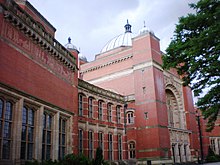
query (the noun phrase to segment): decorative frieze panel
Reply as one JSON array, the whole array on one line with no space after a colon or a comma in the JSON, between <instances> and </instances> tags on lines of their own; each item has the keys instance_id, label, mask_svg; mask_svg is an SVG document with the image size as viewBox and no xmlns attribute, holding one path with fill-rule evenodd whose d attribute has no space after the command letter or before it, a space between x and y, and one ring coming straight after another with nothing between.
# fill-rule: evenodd
<instances>
[{"instance_id":1,"label":"decorative frieze panel","mask_svg":"<svg viewBox=\"0 0 220 165\"><path fill-rule=\"evenodd\" d=\"M50 56L61 62L61 63L72 71L76 71L74 70L77 69L76 64L76 58L48 33L44 30L42 26L34 20L14 2L12 1L8 1L7 6L2 6L3 8L3 12L5 20L7 21L17 29L15 30L14 31L14 42L25 48L30 51L30 45L31 44L26 41L21 43L16 39L22 39L15 36L15 31L17 30L22 32L27 37L40 46L42 50L46 51ZM7 28L6 26L5 29ZM12 40L12 35L11 38Z\"/></svg>"}]
</instances>

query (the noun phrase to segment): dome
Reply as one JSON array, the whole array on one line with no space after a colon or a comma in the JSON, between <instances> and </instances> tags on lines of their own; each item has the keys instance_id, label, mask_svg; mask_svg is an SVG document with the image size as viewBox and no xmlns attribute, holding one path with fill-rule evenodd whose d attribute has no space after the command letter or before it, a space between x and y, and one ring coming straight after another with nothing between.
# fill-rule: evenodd
<instances>
[{"instance_id":1,"label":"dome","mask_svg":"<svg viewBox=\"0 0 220 165\"><path fill-rule=\"evenodd\" d=\"M123 27L125 27L125 33L119 35L110 40L106 45L102 48L101 53L104 53L105 52L121 46L132 46L132 39L133 35L131 31L131 26L128 22L128 21L127 19L127 24Z\"/></svg>"},{"instance_id":2,"label":"dome","mask_svg":"<svg viewBox=\"0 0 220 165\"><path fill-rule=\"evenodd\" d=\"M150 33L154 34L154 32L145 26L145 20L144 22L144 27L143 28L139 30L139 35L145 34L146 33Z\"/></svg>"},{"instance_id":3,"label":"dome","mask_svg":"<svg viewBox=\"0 0 220 165\"><path fill-rule=\"evenodd\" d=\"M74 50L78 51L77 47L71 43L71 38L69 36L68 41L68 42L65 46L65 48L70 50Z\"/></svg>"},{"instance_id":4,"label":"dome","mask_svg":"<svg viewBox=\"0 0 220 165\"><path fill-rule=\"evenodd\" d=\"M88 62L87 58L85 57L87 56L85 56L80 53L78 55L79 59L85 62Z\"/></svg>"}]
</instances>

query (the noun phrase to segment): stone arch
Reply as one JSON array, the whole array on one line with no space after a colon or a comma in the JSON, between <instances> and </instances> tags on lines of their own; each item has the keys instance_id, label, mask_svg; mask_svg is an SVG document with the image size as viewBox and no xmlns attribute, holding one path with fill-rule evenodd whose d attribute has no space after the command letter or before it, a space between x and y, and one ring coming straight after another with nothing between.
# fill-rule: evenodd
<instances>
[{"instance_id":1,"label":"stone arch","mask_svg":"<svg viewBox=\"0 0 220 165\"><path fill-rule=\"evenodd\" d=\"M167 110L168 116L168 122L170 127L179 128L184 129L185 127L185 120L183 104L183 99L180 93L176 87L172 84L167 84L165 89L166 97Z\"/></svg>"}]
</instances>

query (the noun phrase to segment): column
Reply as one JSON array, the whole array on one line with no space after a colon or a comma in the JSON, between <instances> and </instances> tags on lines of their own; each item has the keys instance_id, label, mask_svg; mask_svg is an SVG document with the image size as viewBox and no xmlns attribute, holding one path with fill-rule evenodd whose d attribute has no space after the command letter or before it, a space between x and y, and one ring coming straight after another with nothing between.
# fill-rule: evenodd
<instances>
[{"instance_id":1,"label":"column","mask_svg":"<svg viewBox=\"0 0 220 165\"><path fill-rule=\"evenodd\" d=\"M43 117L44 108L42 105L36 112L36 118L35 116L36 121L35 130L36 135L35 138L34 156L34 158L40 161L42 158L42 136L43 124L42 115Z\"/></svg>"},{"instance_id":2,"label":"column","mask_svg":"<svg viewBox=\"0 0 220 165\"><path fill-rule=\"evenodd\" d=\"M15 105L13 110L17 112L13 113L14 114L13 118L14 116L13 125L14 125L12 138L13 138L11 151L12 155L12 160L15 160L15 164L19 164L20 160L20 153L21 141L21 137L22 121L22 112L24 99L22 97L20 100L19 99Z\"/></svg>"},{"instance_id":3,"label":"column","mask_svg":"<svg viewBox=\"0 0 220 165\"><path fill-rule=\"evenodd\" d=\"M54 125L53 123L52 128L53 132L52 145L52 153L51 157L52 155L52 160L56 160L58 159L59 143L59 122L60 112L56 112L53 118Z\"/></svg>"}]
</instances>

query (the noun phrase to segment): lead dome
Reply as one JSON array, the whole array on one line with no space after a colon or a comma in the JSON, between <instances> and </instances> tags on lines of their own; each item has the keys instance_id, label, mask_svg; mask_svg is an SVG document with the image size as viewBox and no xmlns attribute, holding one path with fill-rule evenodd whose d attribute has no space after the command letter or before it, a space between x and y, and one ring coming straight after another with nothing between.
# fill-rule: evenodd
<instances>
[{"instance_id":1,"label":"lead dome","mask_svg":"<svg viewBox=\"0 0 220 165\"><path fill-rule=\"evenodd\" d=\"M101 52L102 53L106 52L115 48L117 48L123 46L132 46L132 41L133 35L131 30L131 26L128 21L127 19L127 23L124 27L125 29L125 33L119 35L115 37L108 42L107 43L102 49Z\"/></svg>"}]
</instances>

